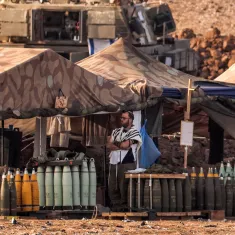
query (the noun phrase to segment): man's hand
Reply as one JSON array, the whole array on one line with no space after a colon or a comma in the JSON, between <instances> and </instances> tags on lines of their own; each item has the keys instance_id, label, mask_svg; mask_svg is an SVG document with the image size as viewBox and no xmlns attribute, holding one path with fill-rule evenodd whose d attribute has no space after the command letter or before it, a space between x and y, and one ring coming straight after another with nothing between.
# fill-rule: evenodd
<instances>
[{"instance_id":1,"label":"man's hand","mask_svg":"<svg viewBox=\"0 0 235 235\"><path fill-rule=\"evenodd\" d=\"M129 150L131 146L132 142L131 140L129 140L122 142L120 145L120 149L127 150Z\"/></svg>"},{"instance_id":2,"label":"man's hand","mask_svg":"<svg viewBox=\"0 0 235 235\"><path fill-rule=\"evenodd\" d=\"M116 145L113 143L112 144L111 138L112 137L110 137L107 144L106 143L106 147L112 151L119 150L121 149Z\"/></svg>"},{"instance_id":3,"label":"man's hand","mask_svg":"<svg viewBox=\"0 0 235 235\"><path fill-rule=\"evenodd\" d=\"M117 142L113 143L111 142L111 138L110 138L106 146L112 151L119 150L129 150L131 146L133 143L133 141L131 140L129 140L121 142Z\"/></svg>"}]
</instances>

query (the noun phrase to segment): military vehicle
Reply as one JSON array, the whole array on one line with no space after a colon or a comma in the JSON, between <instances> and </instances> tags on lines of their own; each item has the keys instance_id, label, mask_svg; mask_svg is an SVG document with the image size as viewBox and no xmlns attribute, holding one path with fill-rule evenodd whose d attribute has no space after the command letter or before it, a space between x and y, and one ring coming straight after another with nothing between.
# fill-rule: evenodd
<instances>
[{"instance_id":1,"label":"military vehicle","mask_svg":"<svg viewBox=\"0 0 235 235\"><path fill-rule=\"evenodd\" d=\"M170 36L176 29L175 23L168 5L166 3L154 5L143 3L135 4L133 3L119 6L114 3L102 2L88 2L78 3L76 0L68 5L67 0L51 0L43 3L43 0L27 2L22 3L17 0L11 0L16 3L9 2L5 2L0 9L0 47L50 48L73 62L81 60L89 55L88 42L91 39L105 40L110 39L114 40L119 37L127 37L132 40L132 44L145 53L160 61L177 69L190 73L196 72L198 67L198 59L197 55L190 47L190 43L188 39L177 40Z\"/></svg>"}]
</instances>

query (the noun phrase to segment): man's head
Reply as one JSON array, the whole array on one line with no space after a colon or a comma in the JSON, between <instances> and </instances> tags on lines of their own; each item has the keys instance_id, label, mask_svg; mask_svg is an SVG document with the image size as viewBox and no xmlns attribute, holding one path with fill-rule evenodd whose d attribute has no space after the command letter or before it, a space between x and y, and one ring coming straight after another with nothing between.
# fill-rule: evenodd
<instances>
[{"instance_id":1,"label":"man's head","mask_svg":"<svg viewBox=\"0 0 235 235\"><path fill-rule=\"evenodd\" d=\"M129 111L123 111L120 120L121 118L121 125L125 128L130 128L132 126L134 118L134 116L133 112Z\"/></svg>"}]
</instances>

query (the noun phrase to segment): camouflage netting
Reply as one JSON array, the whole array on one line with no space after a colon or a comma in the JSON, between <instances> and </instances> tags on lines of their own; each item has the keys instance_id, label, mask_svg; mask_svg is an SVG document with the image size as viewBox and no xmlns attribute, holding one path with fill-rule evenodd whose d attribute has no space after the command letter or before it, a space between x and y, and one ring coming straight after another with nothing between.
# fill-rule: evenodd
<instances>
[{"instance_id":1,"label":"camouflage netting","mask_svg":"<svg viewBox=\"0 0 235 235\"><path fill-rule=\"evenodd\" d=\"M72 63L56 53L50 50L18 48L0 48L0 70L1 92L0 113L4 119L11 118L30 118L36 116L54 116L58 114L62 114L72 116L78 116L90 114L101 111L114 112L122 109L139 110L156 103L156 99L162 95L163 87L182 89L186 90L189 78L196 80L201 80L169 67L141 54L132 46L127 44L121 39L108 48L91 57L87 58L77 65ZM68 105L66 110L54 109L55 100L60 88L68 98Z\"/></svg>"}]
</instances>

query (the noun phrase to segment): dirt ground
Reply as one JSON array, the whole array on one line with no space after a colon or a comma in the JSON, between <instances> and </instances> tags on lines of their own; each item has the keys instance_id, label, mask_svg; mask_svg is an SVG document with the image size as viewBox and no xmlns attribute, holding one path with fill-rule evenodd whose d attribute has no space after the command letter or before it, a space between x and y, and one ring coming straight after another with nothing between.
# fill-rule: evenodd
<instances>
[{"instance_id":1,"label":"dirt ground","mask_svg":"<svg viewBox=\"0 0 235 235\"><path fill-rule=\"evenodd\" d=\"M137 221L129 222L113 220L98 219L96 220L52 220L48 221L44 220L18 220L17 224L13 224L9 221L0 221L0 234L9 235L7 234L28 235L63 235L67 234L71 235L84 234L117 234L124 235L135 234L133 235L142 234L171 235L190 235L195 234L200 235L209 234L218 235L216 234L230 235L235 234L235 221L220 221L218 222L205 220L201 221L195 220L171 221L151 221L147 222Z\"/></svg>"}]
</instances>

